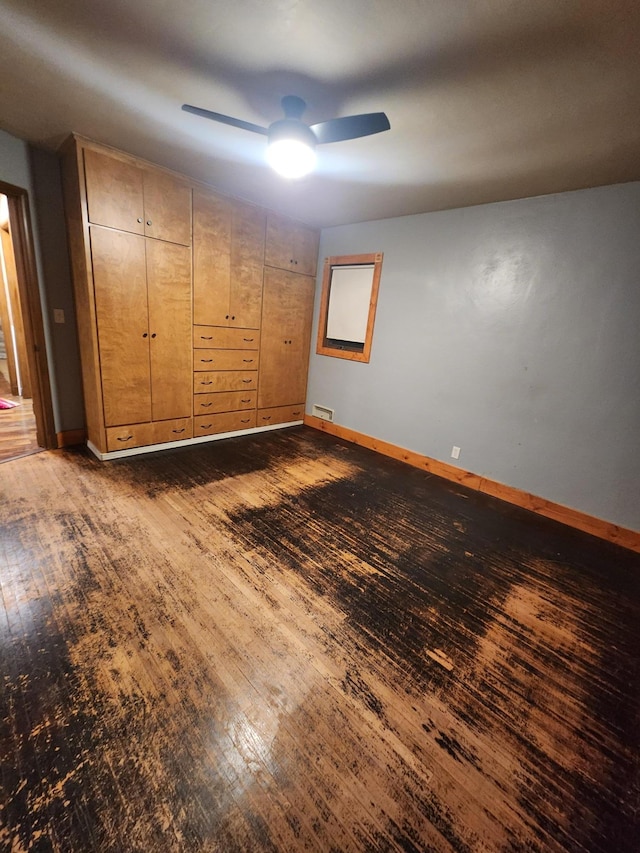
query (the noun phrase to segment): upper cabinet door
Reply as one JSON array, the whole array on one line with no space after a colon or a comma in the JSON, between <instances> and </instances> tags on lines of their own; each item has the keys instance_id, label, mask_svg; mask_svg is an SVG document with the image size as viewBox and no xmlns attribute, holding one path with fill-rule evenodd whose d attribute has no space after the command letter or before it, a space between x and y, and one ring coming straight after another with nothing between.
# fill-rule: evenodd
<instances>
[{"instance_id":1,"label":"upper cabinet door","mask_svg":"<svg viewBox=\"0 0 640 853\"><path fill-rule=\"evenodd\" d=\"M191 190L187 184L160 170L140 166L110 154L86 148L84 153L88 216L90 222L183 245L191 245Z\"/></svg>"},{"instance_id":2,"label":"upper cabinet door","mask_svg":"<svg viewBox=\"0 0 640 853\"><path fill-rule=\"evenodd\" d=\"M229 308L229 325L234 327L256 329L260 328L262 304L263 272L266 219L266 211L246 204L235 203L233 207L231 249L231 274Z\"/></svg>"},{"instance_id":3,"label":"upper cabinet door","mask_svg":"<svg viewBox=\"0 0 640 853\"><path fill-rule=\"evenodd\" d=\"M269 212L267 218L265 257L265 265L287 270L305 275L315 276L316 272L319 238L319 234L315 229L275 213Z\"/></svg>"},{"instance_id":4,"label":"upper cabinet door","mask_svg":"<svg viewBox=\"0 0 640 853\"><path fill-rule=\"evenodd\" d=\"M145 238L124 232L95 227L91 229L91 246L97 327L105 423L107 427L151 421L149 338L145 250Z\"/></svg>"},{"instance_id":5,"label":"upper cabinet door","mask_svg":"<svg viewBox=\"0 0 640 853\"><path fill-rule=\"evenodd\" d=\"M84 153L86 187L89 222L138 234L144 234L143 174L140 168L131 163L108 154L87 148Z\"/></svg>"},{"instance_id":6,"label":"upper cabinet door","mask_svg":"<svg viewBox=\"0 0 640 853\"><path fill-rule=\"evenodd\" d=\"M169 242L191 246L191 188L171 175L155 169L145 168L143 181L144 195L145 235L154 238Z\"/></svg>"},{"instance_id":7,"label":"upper cabinet door","mask_svg":"<svg viewBox=\"0 0 640 853\"><path fill-rule=\"evenodd\" d=\"M229 326L230 309L231 251L232 205L230 201L207 191L193 190L193 248L194 266L193 273L194 295L194 324L198 325Z\"/></svg>"}]
</instances>

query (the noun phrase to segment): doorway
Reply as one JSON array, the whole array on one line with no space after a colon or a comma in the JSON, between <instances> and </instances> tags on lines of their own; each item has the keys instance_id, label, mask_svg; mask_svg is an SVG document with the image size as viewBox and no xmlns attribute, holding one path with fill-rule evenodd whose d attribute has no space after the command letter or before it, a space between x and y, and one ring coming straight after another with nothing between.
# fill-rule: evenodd
<instances>
[{"instance_id":1,"label":"doorway","mask_svg":"<svg viewBox=\"0 0 640 853\"><path fill-rule=\"evenodd\" d=\"M25 190L0 181L0 462L57 446L53 416L40 296L38 287L27 194Z\"/></svg>"}]
</instances>

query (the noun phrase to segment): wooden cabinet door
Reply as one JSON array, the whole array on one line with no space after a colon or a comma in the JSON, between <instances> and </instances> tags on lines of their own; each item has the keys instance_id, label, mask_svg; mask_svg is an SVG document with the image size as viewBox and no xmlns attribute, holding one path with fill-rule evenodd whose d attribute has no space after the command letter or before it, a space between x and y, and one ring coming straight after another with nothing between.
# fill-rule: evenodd
<instances>
[{"instance_id":1,"label":"wooden cabinet door","mask_svg":"<svg viewBox=\"0 0 640 853\"><path fill-rule=\"evenodd\" d=\"M305 401L315 283L313 278L275 269L265 269L258 397L258 409L300 403Z\"/></svg>"},{"instance_id":2,"label":"wooden cabinet door","mask_svg":"<svg viewBox=\"0 0 640 853\"><path fill-rule=\"evenodd\" d=\"M269 212L267 218L265 253L265 265L291 271L304 275L315 276L316 272L319 236L317 231L310 227L273 212Z\"/></svg>"},{"instance_id":3,"label":"wooden cabinet door","mask_svg":"<svg viewBox=\"0 0 640 853\"><path fill-rule=\"evenodd\" d=\"M229 325L233 327L259 329L261 320L266 213L263 209L236 202L233 207L231 247L231 272L229 306Z\"/></svg>"},{"instance_id":4,"label":"wooden cabinet door","mask_svg":"<svg viewBox=\"0 0 640 853\"><path fill-rule=\"evenodd\" d=\"M105 423L107 427L151 421L150 365L145 254L145 238L125 232L92 227L90 232L101 377Z\"/></svg>"},{"instance_id":5,"label":"wooden cabinet door","mask_svg":"<svg viewBox=\"0 0 640 853\"><path fill-rule=\"evenodd\" d=\"M144 234L143 176L141 169L131 163L111 155L86 148L84 152L84 158L88 216L90 222L139 234Z\"/></svg>"},{"instance_id":6,"label":"wooden cabinet door","mask_svg":"<svg viewBox=\"0 0 640 853\"><path fill-rule=\"evenodd\" d=\"M144 204L144 233L149 237L185 245L191 245L191 190L189 186L169 174L148 167L143 172Z\"/></svg>"},{"instance_id":7,"label":"wooden cabinet door","mask_svg":"<svg viewBox=\"0 0 640 853\"><path fill-rule=\"evenodd\" d=\"M187 417L191 415L192 401L191 389L192 357L191 274L191 253L188 247L162 241L146 239L146 255L150 343L152 419L157 420Z\"/></svg>"},{"instance_id":8,"label":"wooden cabinet door","mask_svg":"<svg viewBox=\"0 0 640 853\"><path fill-rule=\"evenodd\" d=\"M229 302L231 274L231 244L232 210L231 202L212 193L200 190L193 190L193 224L194 288L193 299L194 323L199 325L224 326L229 325L230 309Z\"/></svg>"}]
</instances>

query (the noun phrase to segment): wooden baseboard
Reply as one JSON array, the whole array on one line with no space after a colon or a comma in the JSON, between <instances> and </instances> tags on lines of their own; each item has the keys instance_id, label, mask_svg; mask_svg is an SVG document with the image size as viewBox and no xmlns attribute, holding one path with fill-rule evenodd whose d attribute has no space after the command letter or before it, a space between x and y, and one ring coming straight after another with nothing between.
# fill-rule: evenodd
<instances>
[{"instance_id":1,"label":"wooden baseboard","mask_svg":"<svg viewBox=\"0 0 640 853\"><path fill-rule=\"evenodd\" d=\"M457 467L400 447L319 418L305 414L304 421L306 425L401 461L451 481L457 482L580 530L640 553L640 533L591 516L513 487L505 485Z\"/></svg>"},{"instance_id":2,"label":"wooden baseboard","mask_svg":"<svg viewBox=\"0 0 640 853\"><path fill-rule=\"evenodd\" d=\"M56 433L57 447L59 449L66 447L84 443L86 437L86 433L84 429L77 429L75 430L71 430L59 432Z\"/></svg>"}]
</instances>

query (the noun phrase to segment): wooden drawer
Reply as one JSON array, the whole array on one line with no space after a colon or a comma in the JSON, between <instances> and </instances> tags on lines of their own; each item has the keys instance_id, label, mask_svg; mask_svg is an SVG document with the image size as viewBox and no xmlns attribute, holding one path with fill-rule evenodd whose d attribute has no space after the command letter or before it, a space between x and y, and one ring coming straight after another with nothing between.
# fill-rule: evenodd
<instances>
[{"instance_id":1,"label":"wooden drawer","mask_svg":"<svg viewBox=\"0 0 640 853\"><path fill-rule=\"evenodd\" d=\"M160 443L179 440L192 438L193 434L193 426L191 418L182 418L170 420L154 422L154 443Z\"/></svg>"},{"instance_id":2,"label":"wooden drawer","mask_svg":"<svg viewBox=\"0 0 640 853\"><path fill-rule=\"evenodd\" d=\"M155 443L154 434L154 424L150 423L142 423L128 426L122 426L107 428L106 432L107 436L107 451L111 452L121 450L147 445Z\"/></svg>"},{"instance_id":3,"label":"wooden drawer","mask_svg":"<svg viewBox=\"0 0 640 853\"><path fill-rule=\"evenodd\" d=\"M254 390L257 388L257 371L211 371L207 372L197 372L194 376L194 394L207 393L219 391L231 391Z\"/></svg>"},{"instance_id":4,"label":"wooden drawer","mask_svg":"<svg viewBox=\"0 0 640 853\"><path fill-rule=\"evenodd\" d=\"M251 410L256 408L257 398L256 390L247 392L240 391L228 392L222 392L196 395L194 399L194 415L212 414L223 412L231 412L243 410Z\"/></svg>"},{"instance_id":5,"label":"wooden drawer","mask_svg":"<svg viewBox=\"0 0 640 853\"><path fill-rule=\"evenodd\" d=\"M258 350L260 345L260 332L256 330L197 325L193 328L193 343L195 348L240 349Z\"/></svg>"},{"instance_id":6,"label":"wooden drawer","mask_svg":"<svg viewBox=\"0 0 640 853\"><path fill-rule=\"evenodd\" d=\"M243 350L203 349L196 349L194 353L193 366L194 371L228 370L257 370L259 357L258 352Z\"/></svg>"},{"instance_id":7,"label":"wooden drawer","mask_svg":"<svg viewBox=\"0 0 640 853\"><path fill-rule=\"evenodd\" d=\"M230 412L208 415L194 417L194 437L219 433L229 432L256 427L256 411L248 411L246 412Z\"/></svg>"},{"instance_id":8,"label":"wooden drawer","mask_svg":"<svg viewBox=\"0 0 640 853\"><path fill-rule=\"evenodd\" d=\"M297 405L292 405L262 409L258 410L257 422L257 426L262 426L299 421L303 420L305 409L304 403Z\"/></svg>"}]
</instances>

